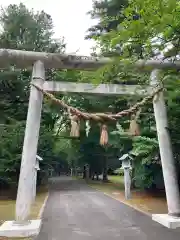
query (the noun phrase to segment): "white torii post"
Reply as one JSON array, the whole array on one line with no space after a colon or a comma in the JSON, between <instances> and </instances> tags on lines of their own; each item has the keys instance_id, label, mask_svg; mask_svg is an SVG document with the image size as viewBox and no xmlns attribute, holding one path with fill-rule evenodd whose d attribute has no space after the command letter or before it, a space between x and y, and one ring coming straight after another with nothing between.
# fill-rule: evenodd
<instances>
[{"instance_id":1,"label":"white torii post","mask_svg":"<svg viewBox=\"0 0 180 240\"><path fill-rule=\"evenodd\" d=\"M156 124L160 152L162 167L163 174L167 201L168 211L168 215L160 214L152 214L153 221L154 220L166 226L166 227L173 228L180 227L180 197L178 185L176 169L175 168L175 164L173 156L171 142L168 129L168 124L166 108L164 97L161 91L158 95L154 97L153 102L154 112ZM156 87L159 83L159 70L153 70L151 74L150 82L152 87Z\"/></svg>"},{"instance_id":2,"label":"white torii post","mask_svg":"<svg viewBox=\"0 0 180 240\"><path fill-rule=\"evenodd\" d=\"M43 94L39 91L33 86L31 86L29 101L28 113L27 116L25 133L21 164L19 180L17 197L16 202L16 221L7 221L3 223L0 227L0 236L10 237L28 237L38 235L41 225L41 220L29 220L29 216L34 196L34 184L36 157L38 140L39 134ZM33 68L32 79L32 83L37 84L42 87L45 79L45 73L44 64L40 61L35 61Z\"/></svg>"},{"instance_id":3,"label":"white torii post","mask_svg":"<svg viewBox=\"0 0 180 240\"><path fill-rule=\"evenodd\" d=\"M20 173L18 189L16 204L16 221L23 224L28 220L32 202L33 197L33 186L34 168L36 161L36 157L38 140L39 134L41 115L42 104L43 98L43 94L39 91L33 86L31 86L29 101L29 105L27 117L25 133L23 149L22 156ZM43 87L43 85L45 78L45 73L44 64L40 61L36 61L33 68L32 78L32 82L39 85Z\"/></svg>"}]
</instances>

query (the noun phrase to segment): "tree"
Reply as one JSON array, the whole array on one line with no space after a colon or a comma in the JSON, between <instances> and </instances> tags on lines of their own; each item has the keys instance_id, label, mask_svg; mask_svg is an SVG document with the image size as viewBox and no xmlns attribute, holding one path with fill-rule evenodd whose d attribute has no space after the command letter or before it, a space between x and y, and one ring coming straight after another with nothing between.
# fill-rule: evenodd
<instances>
[{"instance_id":1,"label":"tree","mask_svg":"<svg viewBox=\"0 0 180 240\"><path fill-rule=\"evenodd\" d=\"M120 23L116 31L112 31L103 36L109 43L109 48L113 48L119 43L122 47L122 54L118 61L125 61L130 63L137 60L139 58L143 58L145 59L154 57L163 53L165 58L169 57L178 58L179 42L179 33L178 29L179 25L179 1L150 1L144 1L139 0L135 1L130 1L128 6L124 11L125 20L121 23ZM156 135L156 130L153 113L152 105L149 105L143 108L143 113L139 120L142 130L141 137L133 139L133 152L137 153L136 164L136 179L139 185L150 188L157 184L156 177L158 175L163 183L159 152ZM178 132L178 124L176 120L179 118L179 106L174 102L178 97L179 82L177 80L179 77L179 72L170 71L165 71L162 77L162 82L168 91L165 96L168 104L169 120L169 129L173 143L176 162L179 170L179 150L176 144L178 140L176 133ZM137 83L147 82L148 78L139 73L135 73L137 76ZM131 65L128 64L129 72L133 69ZM166 50L168 45L170 50ZM140 82L138 76L142 77L141 78ZM135 18L134 16L139 16Z\"/></svg>"},{"instance_id":2,"label":"tree","mask_svg":"<svg viewBox=\"0 0 180 240\"><path fill-rule=\"evenodd\" d=\"M131 83L133 78L134 84L144 84L149 82L149 74L137 72L130 64L140 58L145 59L154 57L163 53L165 58L170 57L174 59L179 58L178 52L179 50L179 11L180 5L179 1L148 1L136 0L134 1L129 1L125 8L120 11L123 18L114 28L102 31L96 35L97 42L100 46L101 51L100 55L110 52L114 60L113 64L102 69L97 77L100 81L113 82L117 79L119 83L126 82L127 84ZM150 103L143 107L142 112L138 121L141 127L141 137L132 138L132 151L138 155L135 159L136 171L135 176L137 185L143 187L150 188L157 185L156 176L163 182L158 145L157 146L156 128L153 113L152 105ZM163 84L169 90L166 94L166 100L169 106L168 110L170 118L170 126L169 130L171 135L175 154L176 162L179 170L179 150L176 143L180 140L177 139L178 127L177 119L179 118L179 106L174 102L178 97L179 82L177 80L179 77L179 72L169 71L165 71L162 77ZM99 15L100 20L101 30L111 22L111 16L101 11ZM125 97L119 101L124 102L124 109L138 101L140 97L132 98ZM126 148L128 143L121 137L121 142L111 143L115 146L119 145L119 149ZM127 118L122 118L119 122L124 129L127 129ZM115 16L119 17L116 12Z\"/></svg>"},{"instance_id":3,"label":"tree","mask_svg":"<svg viewBox=\"0 0 180 240\"><path fill-rule=\"evenodd\" d=\"M109 0L104 0L102 1L93 1L93 9L87 14L90 14L93 19L97 19L99 20L98 24L88 29L89 35L86 36L86 38L96 38L103 35L103 34L112 31L110 30L115 30L121 21L122 22L124 19L124 15L123 17L122 10L128 5L128 1L126 0L113 0L107 1Z\"/></svg>"},{"instance_id":4,"label":"tree","mask_svg":"<svg viewBox=\"0 0 180 240\"><path fill-rule=\"evenodd\" d=\"M88 33L86 37L86 39L95 39L97 42L97 49L101 48L100 54L106 56L119 55L121 50L120 46L118 45L110 49L109 46L108 39L102 37L107 34L106 33L116 30L117 27L124 19L123 9L128 5L128 0L104 0L100 1L93 1L93 6L92 10L88 13L91 17L93 19L97 19L98 23L88 29ZM97 55L95 52L92 54Z\"/></svg>"},{"instance_id":5,"label":"tree","mask_svg":"<svg viewBox=\"0 0 180 240\"><path fill-rule=\"evenodd\" d=\"M36 51L57 52L62 51L65 46L63 39L59 41L52 39L54 33L53 30L53 24L51 16L43 11L37 13L32 10L28 10L24 4L20 3L19 5L11 4L6 8L1 10L1 15L0 19L3 30L1 34L1 47L6 48L19 49L23 50Z\"/></svg>"},{"instance_id":6,"label":"tree","mask_svg":"<svg viewBox=\"0 0 180 240\"><path fill-rule=\"evenodd\" d=\"M10 67L5 70L1 70L0 75L0 101L1 117L0 121L1 127L0 156L2 179L3 183L17 183L19 172L21 156L25 125L29 94L29 88L31 73L28 69L19 70ZM1 11L0 24L1 22L2 30L0 36L0 41L1 47L28 50L39 51L56 52L63 51L65 46L62 40L58 42L52 39L53 29L52 20L49 15L42 11L37 13L29 10L22 3L18 5L10 5ZM55 123L57 120L57 116L52 115L48 106L45 106L42 115L42 123L40 133L40 140L38 148L39 155L41 153L44 160L42 164L42 172L47 170L48 163L52 165L51 160L53 161L53 147L55 143L54 133L53 132ZM53 71L47 71L47 77L54 75Z\"/></svg>"}]
</instances>

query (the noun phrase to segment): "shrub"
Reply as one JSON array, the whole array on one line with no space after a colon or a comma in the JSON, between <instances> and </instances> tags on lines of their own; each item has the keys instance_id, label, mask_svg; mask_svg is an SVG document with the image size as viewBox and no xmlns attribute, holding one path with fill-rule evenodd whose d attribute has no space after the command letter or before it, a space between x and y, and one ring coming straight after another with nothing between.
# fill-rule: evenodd
<instances>
[{"instance_id":1,"label":"shrub","mask_svg":"<svg viewBox=\"0 0 180 240\"><path fill-rule=\"evenodd\" d=\"M118 169L114 170L114 174L121 176L124 176L124 170L120 168L116 168Z\"/></svg>"}]
</instances>

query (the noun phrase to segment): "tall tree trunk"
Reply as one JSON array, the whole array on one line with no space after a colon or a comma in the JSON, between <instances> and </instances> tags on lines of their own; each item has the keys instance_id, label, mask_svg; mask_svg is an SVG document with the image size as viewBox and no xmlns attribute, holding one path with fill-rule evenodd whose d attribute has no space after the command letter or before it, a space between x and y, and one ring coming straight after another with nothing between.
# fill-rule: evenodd
<instances>
[{"instance_id":1,"label":"tall tree trunk","mask_svg":"<svg viewBox=\"0 0 180 240\"><path fill-rule=\"evenodd\" d=\"M83 173L83 179L87 178L86 177L86 166L84 166Z\"/></svg>"},{"instance_id":2,"label":"tall tree trunk","mask_svg":"<svg viewBox=\"0 0 180 240\"><path fill-rule=\"evenodd\" d=\"M108 181L107 168L107 156L104 157L103 166L103 181Z\"/></svg>"}]
</instances>

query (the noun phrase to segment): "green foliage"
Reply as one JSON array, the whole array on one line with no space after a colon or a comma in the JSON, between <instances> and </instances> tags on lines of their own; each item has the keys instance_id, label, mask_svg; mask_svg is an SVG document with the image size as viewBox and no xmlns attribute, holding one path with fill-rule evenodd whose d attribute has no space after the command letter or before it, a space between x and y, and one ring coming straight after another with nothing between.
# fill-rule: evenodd
<instances>
[{"instance_id":1,"label":"green foliage","mask_svg":"<svg viewBox=\"0 0 180 240\"><path fill-rule=\"evenodd\" d=\"M118 168L114 170L114 174L121 176L124 176L124 170L122 168Z\"/></svg>"},{"instance_id":2,"label":"green foliage","mask_svg":"<svg viewBox=\"0 0 180 240\"><path fill-rule=\"evenodd\" d=\"M131 152L131 154L132 154L137 157L140 158L142 157L143 158L141 163L144 164L151 164L153 156L156 154L157 154L158 147L158 143L157 139L145 137L146 136L137 136L139 137L134 137L133 142L133 148Z\"/></svg>"},{"instance_id":3,"label":"green foliage","mask_svg":"<svg viewBox=\"0 0 180 240\"><path fill-rule=\"evenodd\" d=\"M29 86L31 73L28 69L21 70L9 68L5 70L1 70L0 75L0 112L1 116L0 121L0 135L1 133L0 142L0 176L1 174L0 184L17 184L18 180L23 142L29 95ZM2 27L2 30L0 34L0 43L2 48L9 48L30 50L56 52L63 51L64 45L62 41L57 42L52 39L53 29L52 21L51 17L42 11L37 13L28 10L22 3L18 5L10 5L6 8L1 10L0 23ZM43 157L44 160L42 164L42 172L48 173L48 168L54 164L54 159L58 157L53 152L55 141L55 137L53 131L55 122L57 121L57 114L53 115L47 106L42 113L42 122L40 134L40 139L38 149L38 154ZM52 76L53 72L47 72L47 77Z\"/></svg>"},{"instance_id":4,"label":"green foliage","mask_svg":"<svg viewBox=\"0 0 180 240\"><path fill-rule=\"evenodd\" d=\"M22 49L37 51L58 52L64 47L64 43L62 41L58 42L52 39L53 33L53 25L51 16L47 14L43 11L37 13L32 10L28 10L24 4L20 3L19 5L11 4L6 8L1 10L0 20L3 31L1 34L1 47L5 48Z\"/></svg>"},{"instance_id":5,"label":"green foliage","mask_svg":"<svg viewBox=\"0 0 180 240\"><path fill-rule=\"evenodd\" d=\"M0 125L0 140L1 138L0 145L0 176L1 176L0 180L0 185L2 184L1 183L6 184L10 183L12 184L17 182L17 177L19 173L19 168L21 157L21 147L23 142L24 128L24 123L18 122L14 123L16 124L10 125L6 125L4 124Z\"/></svg>"},{"instance_id":6,"label":"green foliage","mask_svg":"<svg viewBox=\"0 0 180 240\"><path fill-rule=\"evenodd\" d=\"M120 12L127 4L129 2L126 0L112 0L108 1L105 0L101 1L93 1L93 8L89 13L93 19L99 19L99 23L89 29L90 35L92 37L101 35L104 32L108 32L112 30L112 29L116 29L117 25L124 19Z\"/></svg>"},{"instance_id":7,"label":"green foliage","mask_svg":"<svg viewBox=\"0 0 180 240\"><path fill-rule=\"evenodd\" d=\"M110 52L112 57L112 64L99 70L100 81L109 82L114 82L117 78L119 83L124 83L145 84L149 82L149 73L141 73L134 69L131 63L139 59L149 59L162 52L166 58L173 56L174 58L178 57L180 37L179 32L179 14L180 2L175 0L152 1L146 0L131 0L119 11L120 15L114 12L116 19L121 15L123 18L118 20L115 27L109 29L102 34L96 35L97 42L97 46L100 46L101 54L105 55ZM112 146L119 147L121 154L131 151L134 156L134 178L137 186L146 188L150 188L157 185L157 178L163 183L157 136L156 138L156 129L152 106L149 102L143 109L138 121L141 128L141 137L130 138L126 133L128 118L120 119L119 124L116 131L112 131L110 135L110 142ZM179 161L179 125L178 121L179 117L179 72L169 71L164 73L162 81L164 85L168 90L165 94L166 101L168 105L169 126L169 130L172 141L175 159L180 170ZM107 10L96 15L102 28L111 22L113 16L109 13L110 7L106 6ZM124 95L124 106L120 108L127 109L129 102L132 106L139 98L128 98ZM94 13L97 8L97 6L93 8ZM93 35L95 29L91 29ZM118 3L116 7L118 10Z\"/></svg>"},{"instance_id":8,"label":"green foliage","mask_svg":"<svg viewBox=\"0 0 180 240\"><path fill-rule=\"evenodd\" d=\"M125 56L127 52L129 54L125 57L132 57L136 54L142 58L145 58L151 56L153 51L158 50L163 50L167 46L168 42L178 48L179 30L179 11L180 5L179 1L173 0L154 1L144 0L146 1L138 0L134 1L130 1L128 6L124 12L125 18L123 22L118 25L118 31L112 31L108 37L111 41L112 46L116 45L117 43L122 45L124 50Z\"/></svg>"},{"instance_id":9,"label":"green foliage","mask_svg":"<svg viewBox=\"0 0 180 240\"><path fill-rule=\"evenodd\" d=\"M151 138L143 136L139 136L141 137L135 137L133 140L133 147L131 153L134 157L133 163L134 171L134 178L135 184L137 187L144 188L152 188L155 184L156 186L155 177L158 175L160 175L162 179L162 172L160 163L160 159L158 151L159 151L158 146L158 142L156 138Z\"/></svg>"}]
</instances>

